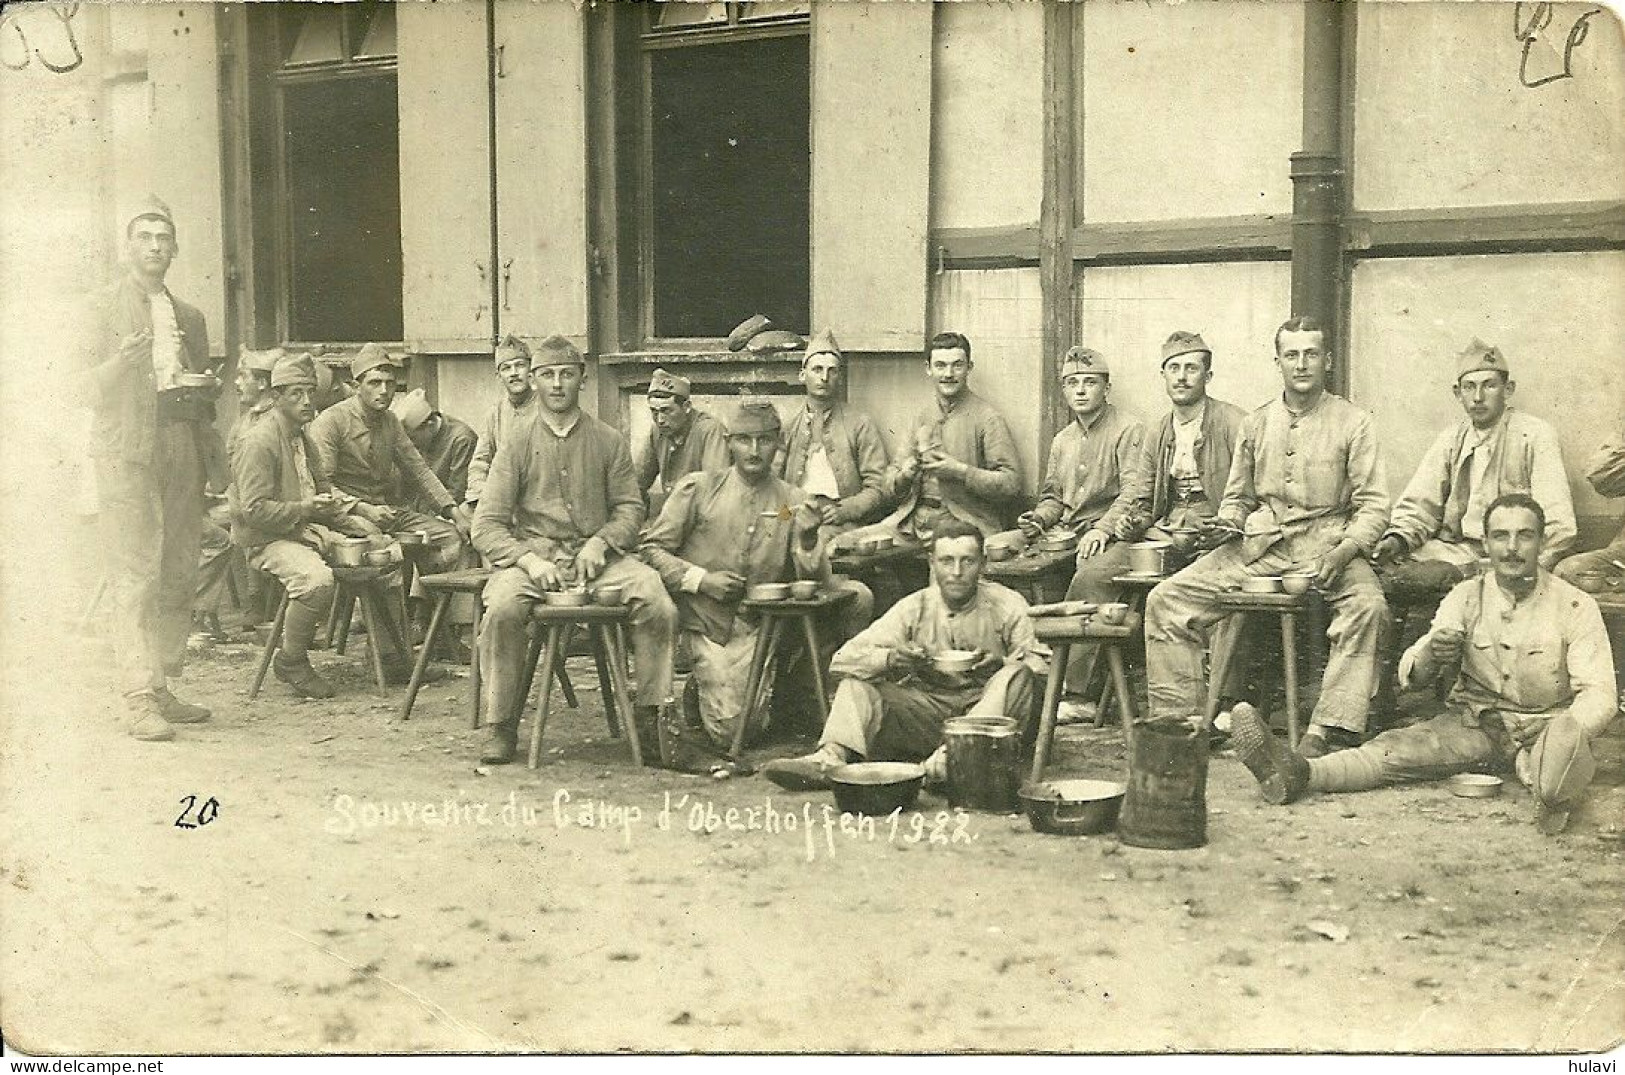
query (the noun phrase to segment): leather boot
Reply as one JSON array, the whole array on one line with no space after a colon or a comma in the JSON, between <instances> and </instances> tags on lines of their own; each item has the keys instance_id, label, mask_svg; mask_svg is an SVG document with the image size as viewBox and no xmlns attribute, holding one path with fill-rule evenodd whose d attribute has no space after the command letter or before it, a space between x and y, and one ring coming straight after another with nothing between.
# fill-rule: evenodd
<instances>
[{"instance_id":1,"label":"leather boot","mask_svg":"<svg viewBox=\"0 0 1625 1075\"><path fill-rule=\"evenodd\" d=\"M273 672L278 679L289 684L297 695L309 698L332 698L336 692L333 686L315 671L308 660L308 646L325 614L316 603L301 599L289 601L285 616L280 650L273 659Z\"/></svg>"},{"instance_id":2,"label":"leather boot","mask_svg":"<svg viewBox=\"0 0 1625 1075\"><path fill-rule=\"evenodd\" d=\"M518 721L507 721L485 725L486 735L481 751L480 763L490 765L507 764L513 761L516 754L518 737Z\"/></svg>"}]
</instances>

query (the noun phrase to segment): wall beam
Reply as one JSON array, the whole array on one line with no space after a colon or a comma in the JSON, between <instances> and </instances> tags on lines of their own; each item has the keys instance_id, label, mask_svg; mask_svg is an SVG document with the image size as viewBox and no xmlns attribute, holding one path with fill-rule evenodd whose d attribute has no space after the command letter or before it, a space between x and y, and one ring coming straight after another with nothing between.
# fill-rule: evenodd
<instances>
[{"instance_id":1,"label":"wall beam","mask_svg":"<svg viewBox=\"0 0 1625 1075\"><path fill-rule=\"evenodd\" d=\"M1052 389L1052 375L1074 338L1074 280L1073 240L1078 169L1076 138L1079 70L1075 61L1076 7L1073 3L1047 3L1044 8L1044 33L1042 75L1043 99L1042 132L1043 146L1038 255L1041 295L1041 375L1037 386L1040 421L1040 453L1046 452L1049 441L1066 420L1058 394Z\"/></svg>"}]
</instances>

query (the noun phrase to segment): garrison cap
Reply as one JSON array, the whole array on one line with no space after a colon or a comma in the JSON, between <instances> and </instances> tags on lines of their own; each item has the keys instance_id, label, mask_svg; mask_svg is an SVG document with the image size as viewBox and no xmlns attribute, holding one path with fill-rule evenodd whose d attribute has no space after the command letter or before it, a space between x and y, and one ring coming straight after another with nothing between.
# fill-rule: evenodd
<instances>
[{"instance_id":1,"label":"garrison cap","mask_svg":"<svg viewBox=\"0 0 1625 1075\"><path fill-rule=\"evenodd\" d=\"M826 328L814 335L808 343L805 352L803 362L819 354L830 354L839 358L843 355L831 329Z\"/></svg>"},{"instance_id":2,"label":"garrison cap","mask_svg":"<svg viewBox=\"0 0 1625 1075\"><path fill-rule=\"evenodd\" d=\"M1094 374L1110 379L1110 367L1105 357L1095 350L1080 346L1070 348L1063 359L1059 371L1059 377L1063 379L1068 376L1076 374Z\"/></svg>"},{"instance_id":3,"label":"garrison cap","mask_svg":"<svg viewBox=\"0 0 1625 1075\"><path fill-rule=\"evenodd\" d=\"M493 354L495 365L500 366L517 358L523 358L528 364L532 357L532 350L524 340L513 334L507 334L499 341L494 350Z\"/></svg>"},{"instance_id":4,"label":"garrison cap","mask_svg":"<svg viewBox=\"0 0 1625 1075\"><path fill-rule=\"evenodd\" d=\"M1212 352L1200 334L1181 331L1176 331L1170 335L1162 346L1161 359L1163 364L1171 359L1188 353L1205 353L1211 358Z\"/></svg>"},{"instance_id":5,"label":"garrison cap","mask_svg":"<svg viewBox=\"0 0 1625 1075\"><path fill-rule=\"evenodd\" d=\"M1475 337L1457 358L1456 380L1469 373L1481 371L1497 371L1510 378L1510 370L1506 360L1498 348L1486 344Z\"/></svg>"},{"instance_id":6,"label":"garrison cap","mask_svg":"<svg viewBox=\"0 0 1625 1075\"><path fill-rule=\"evenodd\" d=\"M427 400L423 388L417 388L410 392L398 395L391 404L391 409L408 432L414 431L426 421L433 414L433 408Z\"/></svg>"},{"instance_id":7,"label":"garrison cap","mask_svg":"<svg viewBox=\"0 0 1625 1075\"><path fill-rule=\"evenodd\" d=\"M777 410L769 400L758 397L748 397L738 403L728 425L729 435L759 434L780 431L783 425Z\"/></svg>"},{"instance_id":8,"label":"garrison cap","mask_svg":"<svg viewBox=\"0 0 1625 1075\"><path fill-rule=\"evenodd\" d=\"M284 356L277 361L271 373L271 386L277 388L303 385L314 388L318 384L313 357L308 352L293 356Z\"/></svg>"},{"instance_id":9,"label":"garrison cap","mask_svg":"<svg viewBox=\"0 0 1625 1075\"><path fill-rule=\"evenodd\" d=\"M671 398L686 400L690 397L691 385L687 378L671 374L663 369L657 368L652 374L647 394L648 398Z\"/></svg>"},{"instance_id":10,"label":"garrison cap","mask_svg":"<svg viewBox=\"0 0 1625 1075\"><path fill-rule=\"evenodd\" d=\"M384 366L395 368L396 364L393 359L380 344L369 342L363 346L351 360L350 367L352 378L358 380L370 370Z\"/></svg>"},{"instance_id":11,"label":"garrison cap","mask_svg":"<svg viewBox=\"0 0 1625 1075\"><path fill-rule=\"evenodd\" d=\"M172 212L167 204L153 194L147 194L131 205L123 215L125 228L138 219L146 217L161 219L174 229L175 224Z\"/></svg>"},{"instance_id":12,"label":"garrison cap","mask_svg":"<svg viewBox=\"0 0 1625 1075\"><path fill-rule=\"evenodd\" d=\"M246 349L241 352L240 363L241 368L264 373L268 375L273 372L275 365L287 355L286 351L281 346L265 350L250 350Z\"/></svg>"},{"instance_id":13,"label":"garrison cap","mask_svg":"<svg viewBox=\"0 0 1625 1075\"><path fill-rule=\"evenodd\" d=\"M531 354L531 368L570 364L585 365L585 360L580 350L563 335L554 334L543 340Z\"/></svg>"}]
</instances>

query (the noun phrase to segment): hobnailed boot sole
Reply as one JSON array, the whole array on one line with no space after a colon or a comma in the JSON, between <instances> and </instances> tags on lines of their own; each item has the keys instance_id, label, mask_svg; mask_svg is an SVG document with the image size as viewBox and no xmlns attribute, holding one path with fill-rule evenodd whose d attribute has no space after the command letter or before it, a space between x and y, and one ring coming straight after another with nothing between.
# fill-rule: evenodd
<instances>
[{"instance_id":1,"label":"hobnailed boot sole","mask_svg":"<svg viewBox=\"0 0 1625 1075\"><path fill-rule=\"evenodd\" d=\"M1272 805L1285 805L1290 801L1287 772L1282 759L1277 753L1273 734L1249 703L1238 703L1231 711L1231 736L1238 756L1258 783L1262 797Z\"/></svg>"}]
</instances>

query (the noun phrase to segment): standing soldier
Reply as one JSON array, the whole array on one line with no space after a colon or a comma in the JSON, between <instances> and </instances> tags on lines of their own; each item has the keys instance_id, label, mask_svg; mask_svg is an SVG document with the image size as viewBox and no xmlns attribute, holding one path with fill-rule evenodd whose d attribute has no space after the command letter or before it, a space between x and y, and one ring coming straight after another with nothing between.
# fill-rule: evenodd
<instances>
[{"instance_id":1,"label":"standing soldier","mask_svg":"<svg viewBox=\"0 0 1625 1075\"><path fill-rule=\"evenodd\" d=\"M112 290L99 346L88 371L94 422L92 435L104 552L109 561L108 608L119 683L132 737L150 742L172 739L172 724L207 721L208 709L180 701L169 690L168 679L181 674L196 588L204 504L205 462L213 436L213 391L181 385L183 374L212 373L205 320L199 310L170 294L164 280L179 247L171 210L153 198L125 216L127 274Z\"/></svg>"},{"instance_id":2,"label":"standing soldier","mask_svg":"<svg viewBox=\"0 0 1625 1075\"><path fill-rule=\"evenodd\" d=\"M530 374L531 349L520 337L509 334L497 344L494 353L496 377L504 389L504 396L493 405L479 434L474 454L469 464L465 503L470 520L477 505L497 451L514 427L533 417L536 409L536 398Z\"/></svg>"}]
</instances>

